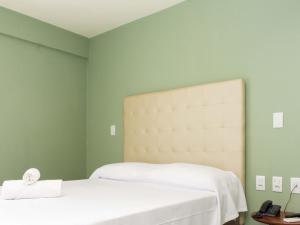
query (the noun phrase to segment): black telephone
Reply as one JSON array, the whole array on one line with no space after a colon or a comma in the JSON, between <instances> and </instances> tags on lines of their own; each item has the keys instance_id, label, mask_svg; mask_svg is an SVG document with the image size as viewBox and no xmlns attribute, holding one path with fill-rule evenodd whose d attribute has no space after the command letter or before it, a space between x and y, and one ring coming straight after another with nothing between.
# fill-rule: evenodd
<instances>
[{"instance_id":1,"label":"black telephone","mask_svg":"<svg viewBox=\"0 0 300 225\"><path fill-rule=\"evenodd\" d=\"M256 217L269 216L278 216L280 215L280 211L281 207L280 205L273 205L273 202L269 200L268 200L266 201L265 201L262 205L260 209L256 214Z\"/></svg>"}]
</instances>

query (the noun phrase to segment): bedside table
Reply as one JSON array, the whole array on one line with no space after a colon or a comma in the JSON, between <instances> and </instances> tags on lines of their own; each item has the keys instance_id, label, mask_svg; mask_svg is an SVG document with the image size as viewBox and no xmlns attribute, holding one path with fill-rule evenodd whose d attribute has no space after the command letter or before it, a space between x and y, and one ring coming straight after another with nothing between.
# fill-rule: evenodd
<instances>
[{"instance_id":1,"label":"bedside table","mask_svg":"<svg viewBox=\"0 0 300 225\"><path fill-rule=\"evenodd\" d=\"M300 225L300 221L298 222L291 222L293 223L284 222L283 220L284 216L282 211L280 217L263 216L262 218L256 218L253 216L257 213L255 212L256 213L252 213L251 217L256 221L260 222L261 223L272 225ZM287 212L286 214L288 214Z\"/></svg>"}]
</instances>

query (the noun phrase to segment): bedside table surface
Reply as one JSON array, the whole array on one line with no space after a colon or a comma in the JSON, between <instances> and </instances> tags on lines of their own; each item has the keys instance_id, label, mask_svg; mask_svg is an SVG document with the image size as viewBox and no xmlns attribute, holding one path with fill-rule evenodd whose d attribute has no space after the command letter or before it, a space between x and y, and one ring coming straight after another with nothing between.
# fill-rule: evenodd
<instances>
[{"instance_id":1,"label":"bedside table surface","mask_svg":"<svg viewBox=\"0 0 300 225\"><path fill-rule=\"evenodd\" d=\"M261 223L272 225L300 225L300 221L298 222L289 222L291 223L283 221L284 215L282 211L280 217L263 216L262 218L255 218L254 216L256 212L255 213L251 213L253 214L251 215L253 219Z\"/></svg>"}]
</instances>

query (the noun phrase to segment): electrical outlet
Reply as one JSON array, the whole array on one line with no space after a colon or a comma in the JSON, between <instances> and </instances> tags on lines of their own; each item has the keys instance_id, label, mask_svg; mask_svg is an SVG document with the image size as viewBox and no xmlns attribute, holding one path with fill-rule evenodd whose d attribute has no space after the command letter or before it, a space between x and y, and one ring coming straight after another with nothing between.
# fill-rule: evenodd
<instances>
[{"instance_id":1,"label":"electrical outlet","mask_svg":"<svg viewBox=\"0 0 300 225\"><path fill-rule=\"evenodd\" d=\"M282 177L280 176L273 176L272 179L272 191L275 192L282 192Z\"/></svg>"},{"instance_id":2,"label":"electrical outlet","mask_svg":"<svg viewBox=\"0 0 300 225\"><path fill-rule=\"evenodd\" d=\"M298 178L292 177L294 178L290 178L290 184L291 192L293 189L293 193L295 193L300 194L300 178ZM295 189L296 184L297 186Z\"/></svg>"},{"instance_id":3,"label":"electrical outlet","mask_svg":"<svg viewBox=\"0 0 300 225\"><path fill-rule=\"evenodd\" d=\"M256 176L256 190L261 191L265 191L265 176Z\"/></svg>"}]
</instances>

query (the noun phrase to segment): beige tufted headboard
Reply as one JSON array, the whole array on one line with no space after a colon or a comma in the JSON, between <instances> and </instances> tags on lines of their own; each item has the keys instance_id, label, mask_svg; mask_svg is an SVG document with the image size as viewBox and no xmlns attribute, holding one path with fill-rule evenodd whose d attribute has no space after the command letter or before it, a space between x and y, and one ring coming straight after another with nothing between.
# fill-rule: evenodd
<instances>
[{"instance_id":1,"label":"beige tufted headboard","mask_svg":"<svg viewBox=\"0 0 300 225\"><path fill-rule=\"evenodd\" d=\"M208 165L232 171L238 175L243 183L245 179L245 89L243 80L232 80L227 81L183 88L174 90L145 94L134 96L126 97L124 101L124 160L129 161L159 163L180 162L187 162Z\"/></svg>"}]
</instances>

